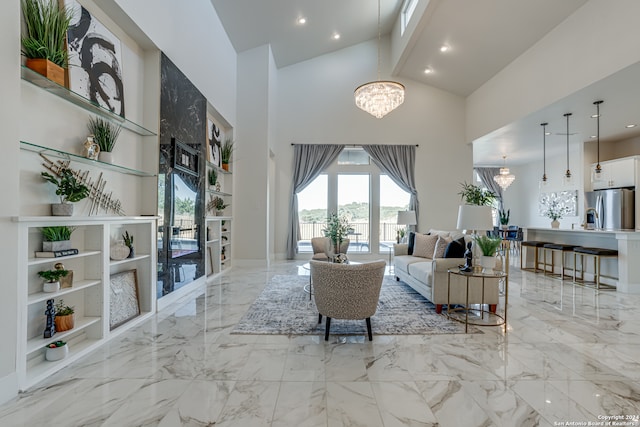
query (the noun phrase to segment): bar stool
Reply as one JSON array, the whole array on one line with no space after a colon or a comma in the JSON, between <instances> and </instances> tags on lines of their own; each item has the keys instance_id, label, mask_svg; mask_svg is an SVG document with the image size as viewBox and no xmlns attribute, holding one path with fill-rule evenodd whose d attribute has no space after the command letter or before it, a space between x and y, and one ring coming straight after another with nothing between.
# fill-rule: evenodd
<instances>
[{"instance_id":1,"label":"bar stool","mask_svg":"<svg viewBox=\"0 0 640 427\"><path fill-rule=\"evenodd\" d=\"M543 246L543 264L544 274L556 278L565 279L565 277L570 278L572 277L565 274L566 265L565 264L565 255L574 251L575 245L554 243L548 243ZM561 270L559 274L555 272L555 266L554 255L559 251L561 258ZM547 252L551 253L551 264L547 264ZM551 267L550 271L546 268L550 266ZM575 260L574 262L574 273L575 271Z\"/></svg>"},{"instance_id":2,"label":"bar stool","mask_svg":"<svg viewBox=\"0 0 640 427\"><path fill-rule=\"evenodd\" d=\"M601 275L600 270L600 264L601 258L617 258L618 254L618 251L613 249L595 248L589 247L577 247L573 249L574 257L574 274L573 279L574 283L593 284L597 290L615 290L617 286L606 284L602 284L600 281L601 277L610 278L616 280L618 279L614 277ZM584 256L593 256L594 262L594 282L588 282L584 280L584 274L585 270L584 261ZM577 272L578 270L577 259L580 255L580 278L577 278Z\"/></svg>"},{"instance_id":3,"label":"bar stool","mask_svg":"<svg viewBox=\"0 0 640 427\"><path fill-rule=\"evenodd\" d=\"M520 262L520 266L521 270L530 271L537 273L544 270L538 268L541 262L539 256L539 252L540 248L544 254L544 245L550 242L534 241L521 241ZM534 257L534 265L532 269L523 265L523 258L525 258L525 248L534 248L535 252Z\"/></svg>"}]
</instances>

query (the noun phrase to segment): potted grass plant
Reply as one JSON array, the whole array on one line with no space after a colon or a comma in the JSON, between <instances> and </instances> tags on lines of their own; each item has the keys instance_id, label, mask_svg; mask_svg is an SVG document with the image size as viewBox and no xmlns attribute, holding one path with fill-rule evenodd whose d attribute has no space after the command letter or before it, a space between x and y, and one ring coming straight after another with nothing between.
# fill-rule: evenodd
<instances>
[{"instance_id":1,"label":"potted grass plant","mask_svg":"<svg viewBox=\"0 0 640 427\"><path fill-rule=\"evenodd\" d=\"M62 86L66 85L64 69L67 65L68 56L66 44L66 36L71 20L71 13L67 8L58 6L57 0L21 0L21 6L24 25L24 30L21 38L22 52L27 59L26 66Z\"/></svg>"},{"instance_id":2,"label":"potted grass plant","mask_svg":"<svg viewBox=\"0 0 640 427\"><path fill-rule=\"evenodd\" d=\"M232 139L228 138L221 144L221 161L222 167L225 171L229 171L229 166L234 148L235 143Z\"/></svg>"},{"instance_id":3,"label":"potted grass plant","mask_svg":"<svg viewBox=\"0 0 640 427\"><path fill-rule=\"evenodd\" d=\"M70 169L63 169L55 176L46 172L42 172L41 175L45 180L58 186L55 193L60 197L60 203L52 204L52 215L57 216L71 216L73 213L73 203L80 201L89 196L89 188L76 178L76 177Z\"/></svg>"},{"instance_id":4,"label":"potted grass plant","mask_svg":"<svg viewBox=\"0 0 640 427\"><path fill-rule=\"evenodd\" d=\"M41 228L41 231L43 239L43 251L53 251L66 250L71 248L71 235L75 229L75 227L67 226L48 226Z\"/></svg>"},{"instance_id":5,"label":"potted grass plant","mask_svg":"<svg viewBox=\"0 0 640 427\"><path fill-rule=\"evenodd\" d=\"M123 126L117 125L99 117L90 117L87 128L93 137L94 142L100 147L99 160L108 163L113 163L113 157L112 153Z\"/></svg>"},{"instance_id":6,"label":"potted grass plant","mask_svg":"<svg viewBox=\"0 0 640 427\"><path fill-rule=\"evenodd\" d=\"M501 238L490 237L485 235L475 236L474 240L476 244L482 253L481 264L484 268L484 272L489 273L493 273L493 270L496 264L496 254L501 245Z\"/></svg>"},{"instance_id":7,"label":"potted grass plant","mask_svg":"<svg viewBox=\"0 0 640 427\"><path fill-rule=\"evenodd\" d=\"M505 231L508 227L509 222L510 218L510 209L505 210L500 210L499 213L499 220L502 227Z\"/></svg>"}]
</instances>

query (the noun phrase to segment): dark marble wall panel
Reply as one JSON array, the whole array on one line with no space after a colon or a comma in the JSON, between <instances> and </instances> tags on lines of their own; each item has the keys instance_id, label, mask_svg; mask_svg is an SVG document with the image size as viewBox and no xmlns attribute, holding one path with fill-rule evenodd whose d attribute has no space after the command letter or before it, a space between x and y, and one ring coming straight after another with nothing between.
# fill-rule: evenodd
<instances>
[{"instance_id":1,"label":"dark marble wall panel","mask_svg":"<svg viewBox=\"0 0 640 427\"><path fill-rule=\"evenodd\" d=\"M206 99L200 92L163 52L161 56L160 128L159 185L159 200L158 215L160 216L158 238L158 297L168 294L204 275L205 269L203 253L205 235L199 231L204 229L203 219L205 180L204 168L206 155L206 116L207 106ZM194 176L173 168L173 159L174 139L196 150L200 155L198 168L199 174Z\"/></svg>"}]
</instances>

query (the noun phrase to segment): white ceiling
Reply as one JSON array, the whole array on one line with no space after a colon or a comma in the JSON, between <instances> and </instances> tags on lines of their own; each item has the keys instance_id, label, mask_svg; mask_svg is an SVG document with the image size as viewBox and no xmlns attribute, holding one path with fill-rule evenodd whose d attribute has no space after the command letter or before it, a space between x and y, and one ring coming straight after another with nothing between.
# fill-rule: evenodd
<instances>
[{"instance_id":1,"label":"white ceiling","mask_svg":"<svg viewBox=\"0 0 640 427\"><path fill-rule=\"evenodd\" d=\"M414 15L417 27L409 46L395 66L396 76L421 82L463 96L469 95L534 44L584 4L588 0L431 0L423 16ZM377 0L211 0L236 51L240 52L270 43L276 65L280 68L372 39L377 38ZM588 132L596 127L590 115L596 111L592 103L597 97L606 100L602 106L601 141L631 134L634 130L624 129L624 124L632 122L636 114L640 88L635 82L640 71L631 67L614 76L516 123L494 132L474 142L474 163L480 165L500 165L503 153L507 153L510 165L525 162L542 157L541 122L547 121L556 126L563 123L563 113L572 112L570 131ZM388 34L397 20L403 0L381 0L382 35ZM560 149L566 137L550 135L547 140L549 150ZM566 126L556 129L551 126L547 130L553 133L564 133ZM444 54L438 50L444 43L452 49ZM302 27L296 22L302 15L308 20ZM434 73L427 75L423 72L426 67L432 68ZM342 36L338 41L331 38L336 32ZM533 146L530 141L539 139L541 143Z\"/></svg>"}]
</instances>

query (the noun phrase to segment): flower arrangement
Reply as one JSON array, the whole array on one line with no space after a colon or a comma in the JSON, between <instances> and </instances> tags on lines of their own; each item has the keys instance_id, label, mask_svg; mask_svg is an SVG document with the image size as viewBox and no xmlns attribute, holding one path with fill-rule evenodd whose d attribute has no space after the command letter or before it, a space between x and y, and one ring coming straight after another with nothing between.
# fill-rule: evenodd
<instances>
[{"instance_id":1,"label":"flower arrangement","mask_svg":"<svg viewBox=\"0 0 640 427\"><path fill-rule=\"evenodd\" d=\"M557 200L553 200L548 203L546 211L545 210L544 215L554 221L561 219L567 212L567 207L561 206Z\"/></svg>"},{"instance_id":2,"label":"flower arrangement","mask_svg":"<svg viewBox=\"0 0 640 427\"><path fill-rule=\"evenodd\" d=\"M65 346L67 343L64 341L59 340L49 344L44 348L57 348Z\"/></svg>"}]
</instances>

